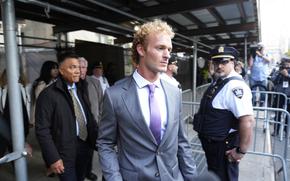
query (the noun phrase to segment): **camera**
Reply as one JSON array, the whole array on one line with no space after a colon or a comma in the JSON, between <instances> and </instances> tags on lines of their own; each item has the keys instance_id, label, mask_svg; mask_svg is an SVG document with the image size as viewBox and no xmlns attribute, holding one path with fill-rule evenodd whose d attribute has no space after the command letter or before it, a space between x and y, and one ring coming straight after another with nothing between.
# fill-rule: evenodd
<instances>
[{"instance_id":1,"label":"camera","mask_svg":"<svg viewBox=\"0 0 290 181\"><path fill-rule=\"evenodd\" d=\"M290 68L290 67L286 66L284 62L283 61L280 65L279 70L283 70L284 69L289 70Z\"/></svg>"},{"instance_id":2,"label":"camera","mask_svg":"<svg viewBox=\"0 0 290 181\"><path fill-rule=\"evenodd\" d=\"M257 51L261 53L263 52L261 52L263 48L263 45L259 44L257 44L252 46L251 46L250 50L250 54L252 57L256 57L256 53Z\"/></svg>"}]
</instances>

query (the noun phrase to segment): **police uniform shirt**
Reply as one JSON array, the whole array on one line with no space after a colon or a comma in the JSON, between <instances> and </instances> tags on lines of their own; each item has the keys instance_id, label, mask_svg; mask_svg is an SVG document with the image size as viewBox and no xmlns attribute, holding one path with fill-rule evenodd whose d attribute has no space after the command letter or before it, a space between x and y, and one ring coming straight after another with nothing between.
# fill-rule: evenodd
<instances>
[{"instance_id":1,"label":"police uniform shirt","mask_svg":"<svg viewBox=\"0 0 290 181\"><path fill-rule=\"evenodd\" d=\"M249 87L244 81L238 80L231 80L220 90L214 99L212 103L212 106L217 109L223 109L231 111L236 118L247 115L253 115L252 96L252 95L251 91ZM240 75L233 70L226 78L228 78L234 76L238 76L242 78Z\"/></svg>"}]
</instances>

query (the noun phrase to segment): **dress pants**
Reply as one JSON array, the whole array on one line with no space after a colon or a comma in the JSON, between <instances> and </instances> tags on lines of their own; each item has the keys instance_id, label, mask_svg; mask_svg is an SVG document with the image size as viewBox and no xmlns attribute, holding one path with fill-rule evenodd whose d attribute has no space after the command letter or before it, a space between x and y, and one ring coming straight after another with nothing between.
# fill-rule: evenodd
<instances>
[{"instance_id":1,"label":"dress pants","mask_svg":"<svg viewBox=\"0 0 290 181\"><path fill-rule=\"evenodd\" d=\"M238 163L236 162L229 162L227 157L225 154L226 151L231 149L236 146L238 146L238 138L237 134L232 134L224 141L216 141L199 135L200 140L202 144L203 149L205 152L206 157L209 171L213 171L219 177L221 181L238 181L239 172Z\"/></svg>"},{"instance_id":2,"label":"dress pants","mask_svg":"<svg viewBox=\"0 0 290 181\"><path fill-rule=\"evenodd\" d=\"M94 150L90 148L88 143L78 138L77 141L77 154L74 163L68 163L70 162L64 163L65 170L64 168L64 173L59 175L60 181L83 181L85 178L87 170L87 166L90 160L90 155L91 155L93 151Z\"/></svg>"},{"instance_id":3,"label":"dress pants","mask_svg":"<svg viewBox=\"0 0 290 181\"><path fill-rule=\"evenodd\" d=\"M274 130L273 135L279 135L281 127L280 122L281 124L281 116L282 112L280 111L278 112L276 112L275 117L276 124L275 122L274 126ZM274 100L274 104L275 108L279 108L284 109L285 99L285 97L281 95L277 95ZM289 113L290 109L290 106L287 101L287 109L286 109ZM286 115L285 118L285 124L288 125L288 120ZM284 127L284 131L286 134L287 128L287 126Z\"/></svg>"}]
</instances>

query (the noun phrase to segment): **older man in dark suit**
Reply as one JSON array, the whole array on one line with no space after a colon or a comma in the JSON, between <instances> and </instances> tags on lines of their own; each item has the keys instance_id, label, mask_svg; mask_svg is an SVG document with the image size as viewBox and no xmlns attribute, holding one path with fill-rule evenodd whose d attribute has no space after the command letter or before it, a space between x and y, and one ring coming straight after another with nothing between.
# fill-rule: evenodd
<instances>
[{"instance_id":1,"label":"older man in dark suit","mask_svg":"<svg viewBox=\"0 0 290 181\"><path fill-rule=\"evenodd\" d=\"M73 54L63 54L60 58L59 66L60 78L41 93L36 102L36 133L42 152L44 159L53 171L54 173L58 174L61 181L80 181L84 180L89 159L90 153L95 144L97 132L97 125L90 111L88 100L88 98L81 86L77 86L80 78L80 73L78 57Z\"/></svg>"},{"instance_id":2,"label":"older man in dark suit","mask_svg":"<svg viewBox=\"0 0 290 181\"><path fill-rule=\"evenodd\" d=\"M98 123L100 119L101 110L102 106L103 92L100 82L96 79L93 78L89 76L87 76L87 70L88 64L87 60L83 57L79 57L80 69L80 75L81 83L84 87L82 88L86 89L86 94L88 95L90 102L90 108L94 118L97 122ZM95 181L97 180L97 175L92 171L93 159L93 153L92 151L90 161L88 165L86 176L86 178L90 180Z\"/></svg>"}]
</instances>

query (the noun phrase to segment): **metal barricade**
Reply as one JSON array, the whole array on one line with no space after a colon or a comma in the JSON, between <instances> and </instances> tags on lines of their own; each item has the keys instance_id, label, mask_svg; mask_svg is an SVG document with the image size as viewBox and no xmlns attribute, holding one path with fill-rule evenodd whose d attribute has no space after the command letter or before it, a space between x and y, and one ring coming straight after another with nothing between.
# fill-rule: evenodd
<instances>
[{"instance_id":1,"label":"metal barricade","mask_svg":"<svg viewBox=\"0 0 290 181\"><path fill-rule=\"evenodd\" d=\"M192 90L190 89L186 89L188 90L184 90L182 93L182 101L192 101L193 97ZM188 108L188 107L183 105L182 110L183 110L182 115L183 118L193 115L192 109Z\"/></svg>"},{"instance_id":2,"label":"metal barricade","mask_svg":"<svg viewBox=\"0 0 290 181\"><path fill-rule=\"evenodd\" d=\"M263 92L267 91L268 90L267 87L261 84L258 84L254 85L250 87L252 91L253 99L253 105L256 105L261 106L261 104L263 104L265 98Z\"/></svg>"},{"instance_id":3,"label":"metal barricade","mask_svg":"<svg viewBox=\"0 0 290 181\"><path fill-rule=\"evenodd\" d=\"M287 172L287 168L288 156L290 152L288 149L288 139L280 139L281 135L286 138L289 138L288 134L289 130L289 128L285 121L280 122L275 120L273 116L268 115L278 115L279 113L285 117L285 120L289 118L289 113L284 109L279 108L263 107L254 107L254 115L256 120L254 128L254 132L252 144L249 150L249 154L258 156L268 161L268 163L275 172L276 177L278 177L282 180L287 181L288 179ZM197 163L198 171L203 171L205 168L207 163L201 164L198 162L205 162L205 158L196 132L193 131L191 122L187 122L187 131L189 140L190 140ZM183 101L183 107L185 107L188 112L184 113L187 115L187 120L189 117L192 119L194 115L194 108L200 106L198 102ZM278 124L281 130L288 130L284 134L283 132L277 136L271 136L271 133ZM263 92L267 94L273 94L282 95L275 92L267 92ZM199 109L195 109L196 111Z\"/></svg>"},{"instance_id":4,"label":"metal barricade","mask_svg":"<svg viewBox=\"0 0 290 181\"><path fill-rule=\"evenodd\" d=\"M266 91L252 91L253 94L258 94L256 93L262 94L264 95L264 99L257 103L257 107L275 108L287 110L287 103L288 99L286 94L278 92ZM267 118L262 118L265 120L264 125L264 129L266 128L267 122L268 120L273 119L276 121L285 123L286 117L286 115L281 112L277 111L272 112L270 111L264 110L264 117L266 117ZM273 124L277 127L273 130L273 134L277 134L278 132L277 128L280 127L276 124L277 125ZM283 131L284 127L282 127L282 131L280 133L280 139L282 142L283 138ZM259 115L261 114L261 113L255 117L257 118L255 119L260 119Z\"/></svg>"},{"instance_id":5,"label":"metal barricade","mask_svg":"<svg viewBox=\"0 0 290 181\"><path fill-rule=\"evenodd\" d=\"M264 155L265 156L269 156L273 158L273 163L276 175L277 177L283 171L283 180L287 180L288 177L286 172L289 160L288 158L289 153L288 146L289 134L288 136L289 131L289 127L286 121L278 121L274 119L276 117L269 116L268 117L269 113L277 115L284 115L285 120L289 118L289 113L284 109L279 108L261 107L254 107L254 111L256 122L254 127L254 131L253 140L250 152L254 154ZM280 134L276 135L271 134L276 127L280 128ZM287 139L281 139L281 137L285 138ZM285 132L282 130L287 130ZM278 158L278 163L277 161Z\"/></svg>"}]
</instances>

